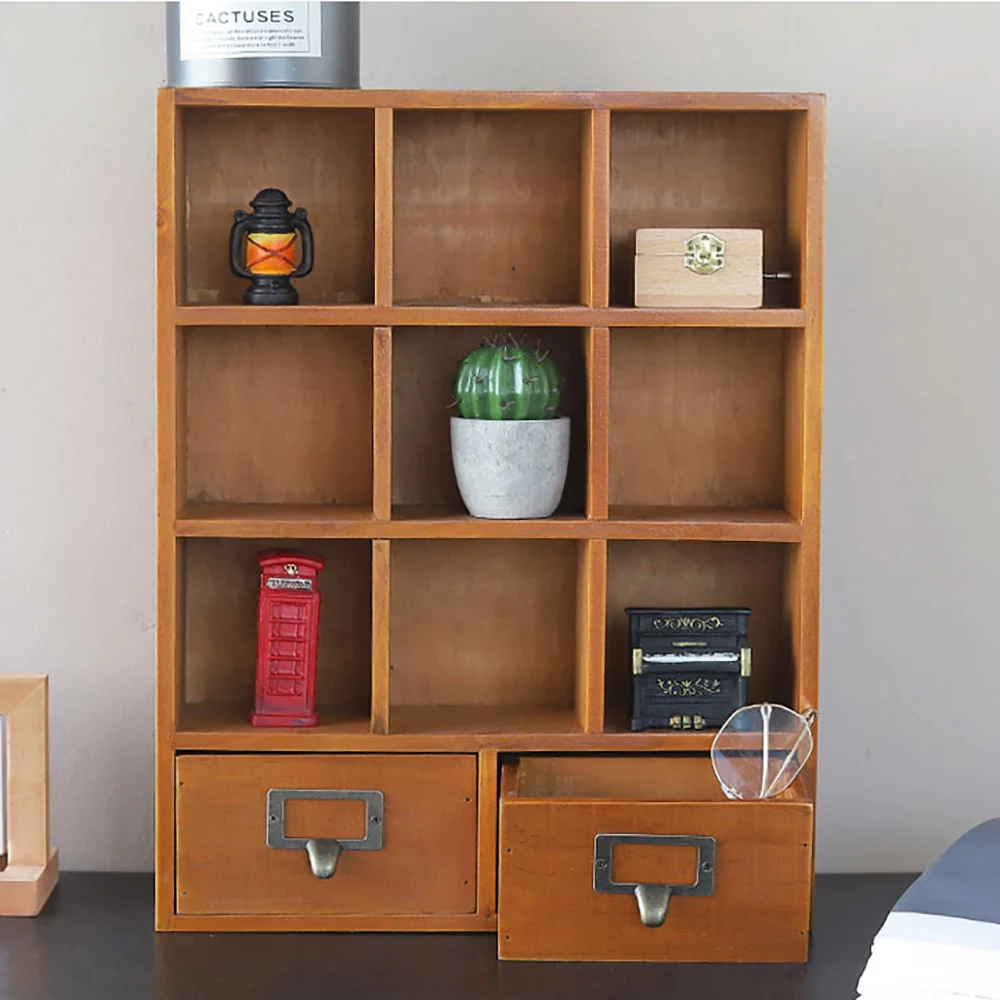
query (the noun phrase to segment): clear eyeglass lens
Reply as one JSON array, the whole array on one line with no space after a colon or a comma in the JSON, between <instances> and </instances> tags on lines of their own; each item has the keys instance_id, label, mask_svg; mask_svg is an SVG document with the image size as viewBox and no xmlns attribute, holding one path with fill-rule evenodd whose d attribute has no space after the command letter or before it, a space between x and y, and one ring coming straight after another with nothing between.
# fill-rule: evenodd
<instances>
[{"instance_id":1,"label":"clear eyeglass lens","mask_svg":"<svg viewBox=\"0 0 1000 1000\"><path fill-rule=\"evenodd\" d=\"M732 799L751 800L768 798L780 794L793 782L807 762L813 750L813 739L809 719L781 705L764 703L745 707L734 713L714 738L711 753L712 765L725 794Z\"/></svg>"}]
</instances>

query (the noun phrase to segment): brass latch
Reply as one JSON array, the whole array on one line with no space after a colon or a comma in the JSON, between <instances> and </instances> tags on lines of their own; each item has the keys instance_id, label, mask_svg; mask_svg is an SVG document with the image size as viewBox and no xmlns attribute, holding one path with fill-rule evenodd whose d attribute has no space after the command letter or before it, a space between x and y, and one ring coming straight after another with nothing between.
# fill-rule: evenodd
<instances>
[{"instance_id":1,"label":"brass latch","mask_svg":"<svg viewBox=\"0 0 1000 1000\"><path fill-rule=\"evenodd\" d=\"M632 664L633 674L639 674L642 672L643 658L643 653L641 648L634 648L632 652Z\"/></svg>"},{"instance_id":2,"label":"brass latch","mask_svg":"<svg viewBox=\"0 0 1000 1000\"><path fill-rule=\"evenodd\" d=\"M741 677L751 677L751 660L752 656L750 647L743 647L740 651Z\"/></svg>"},{"instance_id":3,"label":"brass latch","mask_svg":"<svg viewBox=\"0 0 1000 1000\"><path fill-rule=\"evenodd\" d=\"M691 235L685 243L684 266L696 274L701 275L710 275L725 267L725 242L714 234L707 232L702 232Z\"/></svg>"}]
</instances>

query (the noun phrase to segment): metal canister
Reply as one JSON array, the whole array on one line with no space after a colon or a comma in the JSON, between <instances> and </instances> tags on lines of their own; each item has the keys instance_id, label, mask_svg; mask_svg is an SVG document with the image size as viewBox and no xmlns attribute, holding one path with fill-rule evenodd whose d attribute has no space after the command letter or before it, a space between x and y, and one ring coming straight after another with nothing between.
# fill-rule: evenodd
<instances>
[{"instance_id":1,"label":"metal canister","mask_svg":"<svg viewBox=\"0 0 1000 1000\"><path fill-rule=\"evenodd\" d=\"M166 3L168 64L168 85L178 87L310 87L352 89L360 87L360 6L359 2L275 3L193 3L185 12L186 0ZM224 25L236 18L249 25L247 18L256 17L266 29L270 19L280 24L280 17L292 23L307 16L313 21L309 52L247 54L246 48L238 54L212 56L183 44L184 18L197 16L202 19L214 17Z\"/></svg>"}]
</instances>

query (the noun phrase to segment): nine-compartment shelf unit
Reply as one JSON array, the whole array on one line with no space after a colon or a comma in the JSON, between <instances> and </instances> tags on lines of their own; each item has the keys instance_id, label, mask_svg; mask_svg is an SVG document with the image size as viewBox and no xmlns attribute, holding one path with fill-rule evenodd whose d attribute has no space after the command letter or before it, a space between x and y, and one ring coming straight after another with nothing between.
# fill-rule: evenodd
<instances>
[{"instance_id":1,"label":"nine-compartment shelf unit","mask_svg":"<svg viewBox=\"0 0 1000 1000\"><path fill-rule=\"evenodd\" d=\"M159 601L157 724L157 928L183 930L498 930L502 957L803 959L808 942L815 765L778 802L725 802L706 758L713 734L628 731L629 658L626 605L751 607L752 699L817 708L824 100L817 95L637 93L499 93L165 89L159 99L158 225ZM448 424L451 377L464 353L500 329L551 348L567 378L565 411L573 420L570 472L560 511L546 520L482 521L464 513L451 468ZM299 545L324 555L317 689L321 724L309 730L251 728L259 550ZM765 232L765 271L792 271L794 281L769 283L761 310L632 308L634 230L648 227L758 227ZM593 891L594 816L607 813L608 832L715 836L717 853L712 896L677 898L661 934L642 926L628 895ZM270 185L310 211L317 260L296 307L247 307L227 261L232 213ZM273 788L380 790L385 805L382 851L346 851L332 880L314 878L304 850L268 847L266 793ZM362 801L290 798L279 821L287 838L362 838L371 831ZM616 879L690 883L691 847L654 847L613 860Z\"/></svg>"}]
</instances>

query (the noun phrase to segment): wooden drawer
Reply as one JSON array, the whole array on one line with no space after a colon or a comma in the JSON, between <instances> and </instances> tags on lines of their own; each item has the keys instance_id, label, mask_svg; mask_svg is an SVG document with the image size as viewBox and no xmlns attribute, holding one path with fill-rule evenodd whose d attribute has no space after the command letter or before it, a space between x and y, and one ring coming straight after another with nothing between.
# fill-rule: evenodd
<instances>
[{"instance_id":1,"label":"wooden drawer","mask_svg":"<svg viewBox=\"0 0 1000 1000\"><path fill-rule=\"evenodd\" d=\"M747 962L791 962L807 960L811 901L813 808L797 784L779 798L764 802L726 801L707 758L661 757L526 757L504 766L500 802L499 955L504 959ZM642 892L654 921L657 884L691 885L698 877L704 896L673 891L661 926L648 926L641 920L638 896L629 888L609 893L595 890L595 871L598 881L647 884L655 888ZM610 839L598 835L644 835L650 837L702 838L696 845L673 842L636 843L627 836Z\"/></svg>"},{"instance_id":2,"label":"wooden drawer","mask_svg":"<svg viewBox=\"0 0 1000 1000\"><path fill-rule=\"evenodd\" d=\"M473 913L476 909L477 767L475 755L273 755L182 756L177 760L177 913L182 914L364 915ZM268 815L273 833L280 827L288 838L363 839L369 829L383 841L380 850L343 849L332 878L317 878L304 847L268 847ZM269 814L268 792L283 789L305 791L368 791L381 793L381 819L373 808L374 825L366 824L366 803L359 798L340 799L272 796Z\"/></svg>"}]
</instances>

